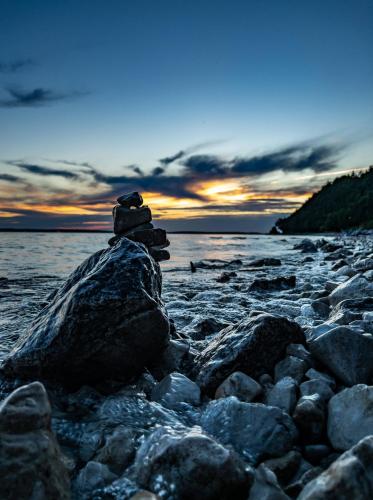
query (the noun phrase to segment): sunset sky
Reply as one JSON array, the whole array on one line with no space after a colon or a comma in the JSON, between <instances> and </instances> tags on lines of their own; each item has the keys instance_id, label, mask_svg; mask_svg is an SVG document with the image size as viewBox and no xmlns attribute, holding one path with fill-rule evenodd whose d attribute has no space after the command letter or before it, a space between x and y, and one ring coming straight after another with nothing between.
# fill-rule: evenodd
<instances>
[{"instance_id":1,"label":"sunset sky","mask_svg":"<svg viewBox=\"0 0 373 500\"><path fill-rule=\"evenodd\" d=\"M0 228L40 228L111 229L111 208L117 196L130 190L141 190L158 223L169 230L268 231L276 219L292 212L323 184L341 174L366 168L373 163L373 2L369 0L230 0L99 0L60 1L0 0Z\"/></svg>"}]
</instances>

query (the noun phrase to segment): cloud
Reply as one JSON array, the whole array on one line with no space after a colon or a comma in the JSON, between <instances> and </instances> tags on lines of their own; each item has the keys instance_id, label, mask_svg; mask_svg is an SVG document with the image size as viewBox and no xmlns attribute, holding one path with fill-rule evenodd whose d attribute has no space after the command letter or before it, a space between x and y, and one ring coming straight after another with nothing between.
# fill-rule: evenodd
<instances>
[{"instance_id":1,"label":"cloud","mask_svg":"<svg viewBox=\"0 0 373 500\"><path fill-rule=\"evenodd\" d=\"M48 167L42 166L35 164L26 163L17 161L7 161L6 164L14 166L26 172L33 174L44 176L55 176L62 177L68 179L76 180L79 178L79 174L63 169L55 169Z\"/></svg>"},{"instance_id":2,"label":"cloud","mask_svg":"<svg viewBox=\"0 0 373 500\"><path fill-rule=\"evenodd\" d=\"M179 152L171 156L168 156L160 159L159 162L163 165L168 165L179 159L183 158L186 154L184 151L179 151Z\"/></svg>"},{"instance_id":3,"label":"cloud","mask_svg":"<svg viewBox=\"0 0 373 500\"><path fill-rule=\"evenodd\" d=\"M21 90L13 87L3 89L8 93L10 97L0 100L0 107L7 108L32 107L42 107L56 102L69 100L87 95L87 93L75 91L67 93L58 93L49 89L41 88L36 88L30 91Z\"/></svg>"},{"instance_id":4,"label":"cloud","mask_svg":"<svg viewBox=\"0 0 373 500\"><path fill-rule=\"evenodd\" d=\"M20 60L7 61L9 62L0 61L0 73L14 73L27 67L30 67L35 65L34 61L30 59L18 59Z\"/></svg>"},{"instance_id":5,"label":"cloud","mask_svg":"<svg viewBox=\"0 0 373 500\"><path fill-rule=\"evenodd\" d=\"M14 183L22 182L23 180L19 177L9 174L0 174L0 180Z\"/></svg>"}]
</instances>

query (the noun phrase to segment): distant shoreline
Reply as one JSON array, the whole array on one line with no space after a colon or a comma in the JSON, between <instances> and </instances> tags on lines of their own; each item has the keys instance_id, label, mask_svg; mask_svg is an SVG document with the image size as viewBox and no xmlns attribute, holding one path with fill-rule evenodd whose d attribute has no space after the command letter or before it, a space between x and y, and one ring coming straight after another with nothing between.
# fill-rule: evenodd
<instances>
[{"instance_id":1,"label":"distant shoreline","mask_svg":"<svg viewBox=\"0 0 373 500\"><path fill-rule=\"evenodd\" d=\"M0 228L0 232L23 233L27 232L28 233L94 233L113 234L113 231L107 230L100 230L78 229L28 229ZM227 234L250 235L264 235L269 233L254 232L232 231L167 231L168 234Z\"/></svg>"}]
</instances>

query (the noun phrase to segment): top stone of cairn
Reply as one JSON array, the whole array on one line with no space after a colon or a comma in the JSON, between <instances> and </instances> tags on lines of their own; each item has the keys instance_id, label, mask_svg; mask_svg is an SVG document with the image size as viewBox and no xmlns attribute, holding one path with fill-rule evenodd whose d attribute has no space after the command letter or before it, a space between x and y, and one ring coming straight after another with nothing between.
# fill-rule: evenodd
<instances>
[{"instance_id":1,"label":"top stone of cairn","mask_svg":"<svg viewBox=\"0 0 373 500\"><path fill-rule=\"evenodd\" d=\"M121 206L129 208L133 207L138 208L143 204L143 199L141 194L137 192L132 192L123 195L117 198L117 201Z\"/></svg>"}]
</instances>

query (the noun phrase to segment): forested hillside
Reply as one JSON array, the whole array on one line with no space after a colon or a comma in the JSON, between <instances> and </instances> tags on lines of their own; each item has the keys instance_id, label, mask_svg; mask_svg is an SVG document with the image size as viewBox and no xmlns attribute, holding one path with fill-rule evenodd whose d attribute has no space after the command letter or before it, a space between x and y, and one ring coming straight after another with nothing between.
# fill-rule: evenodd
<instances>
[{"instance_id":1,"label":"forested hillside","mask_svg":"<svg viewBox=\"0 0 373 500\"><path fill-rule=\"evenodd\" d=\"M320 191L316 193L289 217L277 220L276 227L285 233L296 233L331 232L357 228L373 228L373 165L367 171L360 174L353 174L340 177L325 185ZM277 232L274 227L271 232Z\"/></svg>"}]
</instances>

